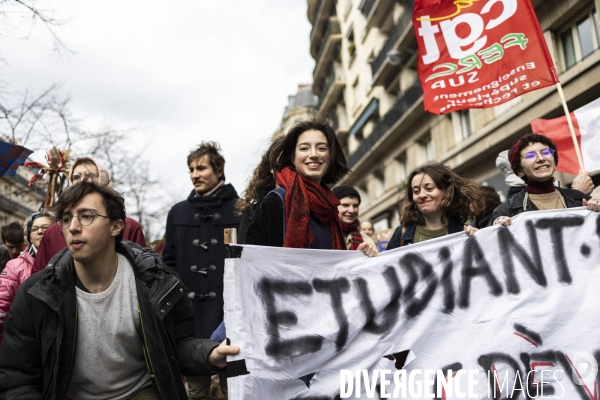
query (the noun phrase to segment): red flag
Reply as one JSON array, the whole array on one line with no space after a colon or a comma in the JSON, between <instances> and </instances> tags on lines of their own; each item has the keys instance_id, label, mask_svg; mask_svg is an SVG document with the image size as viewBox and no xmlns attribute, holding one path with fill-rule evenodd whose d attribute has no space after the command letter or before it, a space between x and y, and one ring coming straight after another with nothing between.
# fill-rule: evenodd
<instances>
[{"instance_id":1,"label":"red flag","mask_svg":"<svg viewBox=\"0 0 600 400\"><path fill-rule=\"evenodd\" d=\"M582 155L584 166L587 171L594 171L600 169L600 98L570 113L576 136ZM568 126L566 115L552 120L536 119L531 124L532 132L548 136L556 144L559 155L559 162L557 166L557 170L576 175L579 171L579 165L576 154L573 141Z\"/></svg>"},{"instance_id":2,"label":"red flag","mask_svg":"<svg viewBox=\"0 0 600 400\"><path fill-rule=\"evenodd\" d=\"M470 108L486 108L502 104L530 91L553 85L559 81L533 8L528 0L414 0L413 24L419 49L418 71L424 93L424 104L427 111L439 114Z\"/></svg>"}]
</instances>

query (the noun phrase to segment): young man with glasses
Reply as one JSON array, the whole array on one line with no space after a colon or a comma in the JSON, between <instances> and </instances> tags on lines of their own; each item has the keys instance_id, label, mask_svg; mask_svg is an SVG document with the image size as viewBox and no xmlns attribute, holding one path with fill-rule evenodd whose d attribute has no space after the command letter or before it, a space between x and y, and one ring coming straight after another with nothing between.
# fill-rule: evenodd
<instances>
[{"instance_id":1,"label":"young man with glasses","mask_svg":"<svg viewBox=\"0 0 600 400\"><path fill-rule=\"evenodd\" d=\"M553 175L559 160L558 152L555 144L546 136L535 134L528 134L513 143L509 152L509 159L514 173L522 179L526 184L525 190L517 193L495 209L491 217L494 225L500 224L508 227L512 222L511 217L526 211L560 209L585 206L594 211L600 211L600 199L590 200L590 197L577 190L559 188L555 187Z\"/></svg>"},{"instance_id":2,"label":"young man with glasses","mask_svg":"<svg viewBox=\"0 0 600 400\"><path fill-rule=\"evenodd\" d=\"M83 182L66 189L55 206L58 222L64 233L68 248L61 251L47 268L35 274L23 284L17 293L11 311L6 320L4 342L0 349L0 392L0 398L54 398L79 399L83 398L145 400L187 398L181 375L211 375L226 366L226 355L239 353L239 348L195 338L193 309L185 288L174 271L164 265L156 253L130 242L122 241L125 216L125 209L123 197L111 188L90 182Z\"/></svg>"},{"instance_id":3,"label":"young man with glasses","mask_svg":"<svg viewBox=\"0 0 600 400\"><path fill-rule=\"evenodd\" d=\"M52 215L45 213L35 213L28 218L26 224L26 235L29 245L26 250L22 251L16 259L11 260L7 263L5 268L0 274L0 344L1 346L3 328L5 320L17 291L20 286L32 273L33 263L41 240L45 231L49 228L52 223Z\"/></svg>"},{"instance_id":4,"label":"young man with glasses","mask_svg":"<svg viewBox=\"0 0 600 400\"><path fill-rule=\"evenodd\" d=\"M92 181L101 184L107 184L112 186L111 176L103 164L97 160L90 157L81 157L74 160L69 173L69 179L71 186L84 181ZM46 267L51 258L61 250L67 247L62 231L59 226L53 225L45 234L39 247L38 254L35 259L33 269L34 273ZM146 241L140 225L137 221L127 217L125 221L124 238L126 240L132 241L146 248Z\"/></svg>"}]
</instances>

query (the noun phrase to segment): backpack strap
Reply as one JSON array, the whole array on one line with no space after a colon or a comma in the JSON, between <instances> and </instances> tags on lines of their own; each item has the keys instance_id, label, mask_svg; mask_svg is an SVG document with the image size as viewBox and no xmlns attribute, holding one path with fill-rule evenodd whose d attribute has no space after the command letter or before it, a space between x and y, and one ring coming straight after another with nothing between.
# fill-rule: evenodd
<instances>
[{"instance_id":1,"label":"backpack strap","mask_svg":"<svg viewBox=\"0 0 600 400\"><path fill-rule=\"evenodd\" d=\"M283 216L282 220L283 224L283 241L285 241L286 229L286 225L285 204L285 200L286 190L282 187L278 187L268 192L267 196L272 193L276 194L281 200L282 202Z\"/></svg>"},{"instance_id":2,"label":"backpack strap","mask_svg":"<svg viewBox=\"0 0 600 400\"><path fill-rule=\"evenodd\" d=\"M406 227L404 225L401 230L400 245L400 247L403 247L405 244L405 239L404 241L403 237L406 231Z\"/></svg>"}]
</instances>

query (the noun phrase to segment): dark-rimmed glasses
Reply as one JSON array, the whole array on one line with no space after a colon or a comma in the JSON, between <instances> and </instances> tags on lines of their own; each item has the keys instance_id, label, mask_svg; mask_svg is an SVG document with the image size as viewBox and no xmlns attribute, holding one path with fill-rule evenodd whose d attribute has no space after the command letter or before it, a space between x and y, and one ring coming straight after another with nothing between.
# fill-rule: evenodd
<instances>
[{"instance_id":1,"label":"dark-rimmed glasses","mask_svg":"<svg viewBox=\"0 0 600 400\"><path fill-rule=\"evenodd\" d=\"M45 225L35 226L37 225L32 226L31 230L32 232L36 232L40 230L41 228L42 232L44 232L51 226L47 224L43 224Z\"/></svg>"},{"instance_id":2,"label":"dark-rimmed glasses","mask_svg":"<svg viewBox=\"0 0 600 400\"><path fill-rule=\"evenodd\" d=\"M539 153L535 151L530 151L525 154L522 158L529 162L534 162L537 160L538 156ZM554 154L554 150L551 148L545 148L540 151L542 157L547 158L552 158Z\"/></svg>"},{"instance_id":3,"label":"dark-rimmed glasses","mask_svg":"<svg viewBox=\"0 0 600 400\"><path fill-rule=\"evenodd\" d=\"M99 174L88 171L82 174L80 173L75 173L71 176L71 180L74 182L78 182L81 180L85 181L89 179L92 180L99 177Z\"/></svg>"},{"instance_id":4,"label":"dark-rimmed glasses","mask_svg":"<svg viewBox=\"0 0 600 400\"><path fill-rule=\"evenodd\" d=\"M63 230L69 228L74 217L77 217L78 221L81 226L87 226L91 225L94 221L95 216L99 216L105 218L110 218L110 217L89 211L86 211L74 216L67 214L65 214L58 218L57 221L61 226Z\"/></svg>"}]
</instances>

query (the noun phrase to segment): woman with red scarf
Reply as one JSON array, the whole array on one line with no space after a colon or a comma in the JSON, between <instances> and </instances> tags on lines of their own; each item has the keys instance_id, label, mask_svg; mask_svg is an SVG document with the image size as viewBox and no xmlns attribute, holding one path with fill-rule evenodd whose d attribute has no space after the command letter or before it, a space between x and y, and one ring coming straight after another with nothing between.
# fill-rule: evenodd
<instances>
[{"instance_id":1,"label":"woman with red scarf","mask_svg":"<svg viewBox=\"0 0 600 400\"><path fill-rule=\"evenodd\" d=\"M349 171L339 140L325 118L312 116L307 119L295 123L283 139L273 151L271 157L271 165L274 171L278 188L269 193L255 211L252 221L246 233L245 244L250 244L280 247L341 250L346 248L338 214L339 201L326 185L333 183L345 176ZM356 248L369 256L376 256L377 250L366 242Z\"/></svg>"}]
</instances>

